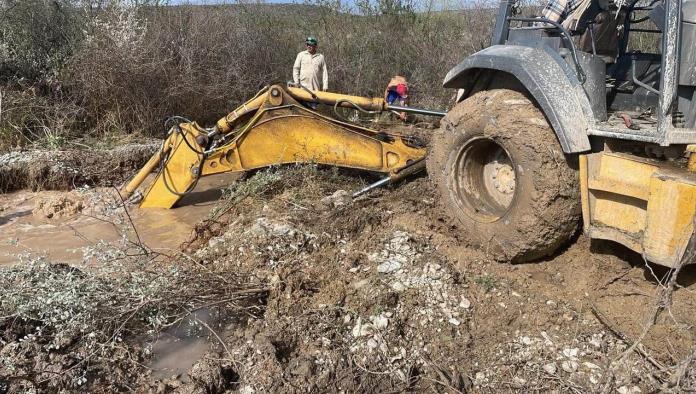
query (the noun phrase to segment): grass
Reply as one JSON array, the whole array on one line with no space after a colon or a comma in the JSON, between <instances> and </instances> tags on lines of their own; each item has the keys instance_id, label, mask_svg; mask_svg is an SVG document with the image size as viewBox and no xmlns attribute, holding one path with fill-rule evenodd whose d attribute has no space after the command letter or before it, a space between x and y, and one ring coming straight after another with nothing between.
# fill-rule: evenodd
<instances>
[{"instance_id":1,"label":"grass","mask_svg":"<svg viewBox=\"0 0 696 394\"><path fill-rule=\"evenodd\" d=\"M497 281L493 276L487 275L482 275L484 276L479 276L474 279L475 283L476 283L483 288L486 293L490 292L491 291L497 287Z\"/></svg>"}]
</instances>

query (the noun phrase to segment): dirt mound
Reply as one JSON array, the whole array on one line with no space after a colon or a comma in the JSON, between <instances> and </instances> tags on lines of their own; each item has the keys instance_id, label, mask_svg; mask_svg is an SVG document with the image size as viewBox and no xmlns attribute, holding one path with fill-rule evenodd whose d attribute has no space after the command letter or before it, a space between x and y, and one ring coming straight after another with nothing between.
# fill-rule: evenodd
<instances>
[{"instance_id":1,"label":"dirt mound","mask_svg":"<svg viewBox=\"0 0 696 394\"><path fill-rule=\"evenodd\" d=\"M12 191L23 189L42 190L70 190L80 186L89 185L110 186L120 184L126 180L147 161L159 146L158 141L149 143L128 145L110 150L78 150L56 151L14 151L0 155L0 192L6 193Z\"/></svg>"},{"instance_id":2,"label":"dirt mound","mask_svg":"<svg viewBox=\"0 0 696 394\"><path fill-rule=\"evenodd\" d=\"M83 197L75 193L68 193L64 194L42 198L36 201L36 204L32 214L36 217L51 219L52 218L73 216L81 212L85 206L85 203Z\"/></svg>"},{"instance_id":3,"label":"dirt mound","mask_svg":"<svg viewBox=\"0 0 696 394\"><path fill-rule=\"evenodd\" d=\"M291 392L298 388L313 391L390 391L545 390L600 391L604 386L624 392L650 391L670 388L668 366L687 355L696 343L692 332L679 324L694 320L688 309L696 300L690 291L677 291L673 310L681 323L675 324L664 317L644 342L649 359L659 360L660 369L629 348L652 309L639 294L652 295L660 285L645 278L650 271L627 256L593 252L588 240L581 238L564 252L545 262L517 265L495 263L483 251L469 248L437 208L435 192L426 178L414 179L392 190L385 189L345 204L340 190L354 190L362 185L356 179L306 168L270 175L260 174L247 181L264 184L252 194L233 190L224 215L212 218L190 250L201 264L229 269L268 283L271 288L262 317L227 330L224 341L231 355L220 354L239 377L237 388L243 392ZM679 346L665 353L665 340L679 342Z\"/></svg>"}]
</instances>

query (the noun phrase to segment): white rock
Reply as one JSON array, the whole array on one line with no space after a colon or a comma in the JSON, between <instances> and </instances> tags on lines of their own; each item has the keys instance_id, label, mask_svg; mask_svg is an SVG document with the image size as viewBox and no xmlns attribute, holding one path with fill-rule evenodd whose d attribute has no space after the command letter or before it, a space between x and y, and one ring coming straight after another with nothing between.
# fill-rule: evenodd
<instances>
[{"instance_id":1,"label":"white rock","mask_svg":"<svg viewBox=\"0 0 696 394\"><path fill-rule=\"evenodd\" d=\"M486 379L486 377L484 373L482 372L477 372L475 375L475 381L474 383L478 385L482 384Z\"/></svg>"},{"instance_id":2,"label":"white rock","mask_svg":"<svg viewBox=\"0 0 696 394\"><path fill-rule=\"evenodd\" d=\"M378 342L373 338L370 338L367 342L367 347L371 349L374 349L378 347L379 346Z\"/></svg>"},{"instance_id":3,"label":"white rock","mask_svg":"<svg viewBox=\"0 0 696 394\"><path fill-rule=\"evenodd\" d=\"M394 291L399 292L406 290L406 286L402 283L398 281L391 283L391 287Z\"/></svg>"},{"instance_id":4,"label":"white rock","mask_svg":"<svg viewBox=\"0 0 696 394\"><path fill-rule=\"evenodd\" d=\"M359 317L355 325L352 330L352 333L353 337L360 337L364 336L371 335L374 330L372 324L368 323L363 323L361 318Z\"/></svg>"},{"instance_id":5,"label":"white rock","mask_svg":"<svg viewBox=\"0 0 696 394\"><path fill-rule=\"evenodd\" d=\"M577 357L579 350L578 348L564 348L562 352L563 355L568 358L571 359L577 358Z\"/></svg>"},{"instance_id":6,"label":"white rock","mask_svg":"<svg viewBox=\"0 0 696 394\"><path fill-rule=\"evenodd\" d=\"M276 236L287 236L285 235L291 236L295 234L295 230L289 225L284 223L274 223L271 227L271 233Z\"/></svg>"},{"instance_id":7,"label":"white rock","mask_svg":"<svg viewBox=\"0 0 696 394\"><path fill-rule=\"evenodd\" d=\"M330 206L337 207L346 205L351 202L351 194L344 190L338 190L330 196L325 197L321 199L321 203L325 205Z\"/></svg>"},{"instance_id":8,"label":"white rock","mask_svg":"<svg viewBox=\"0 0 696 394\"><path fill-rule=\"evenodd\" d=\"M600 348L602 343L601 340L601 338L599 338L593 335L594 336L590 339L589 344L596 348Z\"/></svg>"},{"instance_id":9,"label":"white rock","mask_svg":"<svg viewBox=\"0 0 696 394\"><path fill-rule=\"evenodd\" d=\"M518 386L524 386L527 382L526 380L520 377L514 377L513 380L513 384L517 385Z\"/></svg>"},{"instance_id":10,"label":"white rock","mask_svg":"<svg viewBox=\"0 0 696 394\"><path fill-rule=\"evenodd\" d=\"M387 317L383 315L379 315L377 316L373 316L369 319L372 321L372 325L377 329L382 329L387 328L388 324L389 321Z\"/></svg>"},{"instance_id":11,"label":"white rock","mask_svg":"<svg viewBox=\"0 0 696 394\"><path fill-rule=\"evenodd\" d=\"M255 393L255 389L251 386L246 385L241 388L240 387L239 393L242 394L251 394Z\"/></svg>"},{"instance_id":12,"label":"white rock","mask_svg":"<svg viewBox=\"0 0 696 394\"><path fill-rule=\"evenodd\" d=\"M552 346L553 344L553 342L550 337L545 331L541 331L541 335L544 339L544 344L547 346Z\"/></svg>"},{"instance_id":13,"label":"white rock","mask_svg":"<svg viewBox=\"0 0 696 394\"><path fill-rule=\"evenodd\" d=\"M397 261L392 260L388 260L377 266L377 271L380 273L391 273L397 271L401 268L401 263Z\"/></svg>"},{"instance_id":14,"label":"white rock","mask_svg":"<svg viewBox=\"0 0 696 394\"><path fill-rule=\"evenodd\" d=\"M459 320L455 318L451 318L448 320L450 324L457 326L459 326L461 324Z\"/></svg>"},{"instance_id":15,"label":"white rock","mask_svg":"<svg viewBox=\"0 0 696 394\"><path fill-rule=\"evenodd\" d=\"M221 236L217 236L219 237L214 237L209 240L208 245L209 247L213 248L223 243L224 242L224 238Z\"/></svg>"},{"instance_id":16,"label":"white rock","mask_svg":"<svg viewBox=\"0 0 696 394\"><path fill-rule=\"evenodd\" d=\"M552 375L556 373L557 368L555 363L550 363L546 364L542 367L545 372Z\"/></svg>"},{"instance_id":17,"label":"white rock","mask_svg":"<svg viewBox=\"0 0 696 394\"><path fill-rule=\"evenodd\" d=\"M521 338L520 336L520 342L523 344L527 346L531 345L533 341L532 340L530 337L526 336L522 336Z\"/></svg>"},{"instance_id":18,"label":"white rock","mask_svg":"<svg viewBox=\"0 0 696 394\"><path fill-rule=\"evenodd\" d=\"M593 363L589 362L583 362L583 366L587 367L586 368L594 370L595 369L602 369L599 366Z\"/></svg>"},{"instance_id":19,"label":"white rock","mask_svg":"<svg viewBox=\"0 0 696 394\"><path fill-rule=\"evenodd\" d=\"M561 368L565 371L569 373L575 372L577 370L578 366L578 362L577 362L573 360L566 360L561 363Z\"/></svg>"},{"instance_id":20,"label":"white rock","mask_svg":"<svg viewBox=\"0 0 696 394\"><path fill-rule=\"evenodd\" d=\"M471 303L466 297L462 296L461 299L461 301L459 305L460 307L465 309L469 309L471 305Z\"/></svg>"}]
</instances>

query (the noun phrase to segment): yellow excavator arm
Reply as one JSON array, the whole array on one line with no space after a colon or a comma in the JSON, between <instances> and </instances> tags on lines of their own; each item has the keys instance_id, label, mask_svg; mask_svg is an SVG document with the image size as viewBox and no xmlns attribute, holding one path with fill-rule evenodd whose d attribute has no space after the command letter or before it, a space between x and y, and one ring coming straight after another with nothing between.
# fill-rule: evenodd
<instances>
[{"instance_id":1,"label":"yellow excavator arm","mask_svg":"<svg viewBox=\"0 0 696 394\"><path fill-rule=\"evenodd\" d=\"M388 174L387 180L396 180L423 168L426 150L410 143L399 135L382 133L329 117L305 107L300 101L319 103L374 112L380 112L402 107L390 107L380 98L369 98L325 92L314 92L307 89L274 85L261 91L254 97L218 121L212 129L206 129L193 122L183 122L172 127L162 146L126 186L123 192L129 197L152 171L159 170L156 179L141 201L141 207L172 208L183 195L192 190L200 177L226 172L241 172L275 165L293 163L318 163L365 170ZM412 112L440 116L445 114L439 112L408 108Z\"/></svg>"}]
</instances>

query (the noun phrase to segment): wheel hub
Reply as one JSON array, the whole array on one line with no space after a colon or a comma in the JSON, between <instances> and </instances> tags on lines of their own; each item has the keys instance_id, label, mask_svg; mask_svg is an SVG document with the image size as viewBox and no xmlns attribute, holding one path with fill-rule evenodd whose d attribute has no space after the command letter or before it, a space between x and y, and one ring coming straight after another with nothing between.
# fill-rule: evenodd
<instances>
[{"instance_id":1,"label":"wheel hub","mask_svg":"<svg viewBox=\"0 0 696 394\"><path fill-rule=\"evenodd\" d=\"M458 154L457 159L455 180L456 180L455 196L463 210L473 217L485 222L490 222L500 219L511 206L514 199L517 183L515 168L510 156L506 150L494 140L485 137L471 140L462 147Z\"/></svg>"},{"instance_id":2,"label":"wheel hub","mask_svg":"<svg viewBox=\"0 0 696 394\"><path fill-rule=\"evenodd\" d=\"M493 166L494 171L492 175L493 183L497 191L504 194L513 194L515 190L515 174L512 166L506 163L501 164L496 162Z\"/></svg>"}]
</instances>

